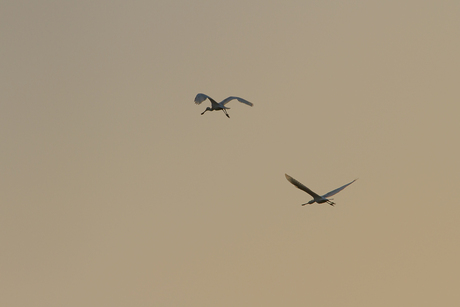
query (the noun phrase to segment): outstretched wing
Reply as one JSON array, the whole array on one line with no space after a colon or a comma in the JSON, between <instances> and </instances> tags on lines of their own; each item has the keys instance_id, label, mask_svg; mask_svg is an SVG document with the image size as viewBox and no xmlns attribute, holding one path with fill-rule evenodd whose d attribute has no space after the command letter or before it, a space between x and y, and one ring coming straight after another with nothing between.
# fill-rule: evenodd
<instances>
[{"instance_id":1,"label":"outstretched wing","mask_svg":"<svg viewBox=\"0 0 460 307\"><path fill-rule=\"evenodd\" d=\"M200 93L196 95L195 100L194 100L196 104L200 104L207 99L208 99L213 103L218 103L215 100L208 96L202 93Z\"/></svg>"},{"instance_id":2,"label":"outstretched wing","mask_svg":"<svg viewBox=\"0 0 460 307\"><path fill-rule=\"evenodd\" d=\"M236 99L237 100L240 102L250 106L254 106L252 105L254 104L246 100L239 97L231 96L223 100L220 104L224 105L231 101L232 100Z\"/></svg>"},{"instance_id":3,"label":"outstretched wing","mask_svg":"<svg viewBox=\"0 0 460 307\"><path fill-rule=\"evenodd\" d=\"M285 175L286 179L295 186L300 189L306 192L312 196L314 198L320 198L320 196L301 183L295 179L290 176L286 174Z\"/></svg>"},{"instance_id":4,"label":"outstretched wing","mask_svg":"<svg viewBox=\"0 0 460 307\"><path fill-rule=\"evenodd\" d=\"M338 188L323 195L322 197L326 198L332 196L336 194L351 184L357 180L356 178L354 181L353 179L353 181Z\"/></svg>"}]
</instances>

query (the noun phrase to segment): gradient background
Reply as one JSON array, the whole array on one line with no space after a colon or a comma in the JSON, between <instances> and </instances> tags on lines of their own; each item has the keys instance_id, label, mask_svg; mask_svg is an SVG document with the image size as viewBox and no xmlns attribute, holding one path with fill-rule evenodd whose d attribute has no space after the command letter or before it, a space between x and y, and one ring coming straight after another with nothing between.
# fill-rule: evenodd
<instances>
[{"instance_id":1,"label":"gradient background","mask_svg":"<svg viewBox=\"0 0 460 307\"><path fill-rule=\"evenodd\" d=\"M93 1L3 1L0 5L0 112L1 164L0 187L0 306L444 306L460 305L460 208L458 200L460 177L459 111L460 53L460 1ZM299 206L311 198L286 181L285 172L322 194L359 177L358 181L334 197L337 205ZM210 103L195 106L193 99L201 91L219 101L233 94L255 103L253 108L231 101L230 120L220 111L199 115Z\"/></svg>"}]
</instances>

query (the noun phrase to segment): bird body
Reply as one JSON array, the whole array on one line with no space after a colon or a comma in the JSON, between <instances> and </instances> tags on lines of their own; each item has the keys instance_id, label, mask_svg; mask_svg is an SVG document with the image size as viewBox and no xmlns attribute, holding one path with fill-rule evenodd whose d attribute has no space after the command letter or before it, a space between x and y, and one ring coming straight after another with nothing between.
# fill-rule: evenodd
<instances>
[{"instance_id":1,"label":"bird body","mask_svg":"<svg viewBox=\"0 0 460 307\"><path fill-rule=\"evenodd\" d=\"M327 203L331 205L333 207L335 203L331 201L331 200L327 198L336 194L357 180L358 179L356 179L351 182L340 187L325 194L321 196L317 194L301 183L287 174L285 174L286 179L292 184L298 188L304 191L313 197L314 198L307 203L301 205L303 206L309 204L317 203L319 204L323 203Z\"/></svg>"},{"instance_id":2,"label":"bird body","mask_svg":"<svg viewBox=\"0 0 460 307\"><path fill-rule=\"evenodd\" d=\"M204 94L200 93L195 97L195 100L194 100L196 104L200 104L208 98L211 102L211 108L207 107L205 111L200 114L202 115L207 111L222 110L228 118L230 118L226 110L231 108L226 107L225 105L232 100L236 99L240 102L253 107L253 103L239 97L231 96L225 99L219 103L210 97Z\"/></svg>"}]
</instances>

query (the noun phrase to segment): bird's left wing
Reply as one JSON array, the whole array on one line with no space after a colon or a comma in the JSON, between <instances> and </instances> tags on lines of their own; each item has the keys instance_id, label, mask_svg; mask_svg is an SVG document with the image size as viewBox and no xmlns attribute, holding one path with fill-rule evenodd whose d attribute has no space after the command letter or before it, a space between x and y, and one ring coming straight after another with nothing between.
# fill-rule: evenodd
<instances>
[{"instance_id":1,"label":"bird's left wing","mask_svg":"<svg viewBox=\"0 0 460 307\"><path fill-rule=\"evenodd\" d=\"M200 104L207 99L210 99L208 100L212 101L214 100L210 97L202 93L198 93L200 94L197 94L194 101L196 104Z\"/></svg>"},{"instance_id":2,"label":"bird's left wing","mask_svg":"<svg viewBox=\"0 0 460 307\"><path fill-rule=\"evenodd\" d=\"M320 196L301 183L292 177L286 174L285 175L285 176L288 181L299 189L300 189L306 192L311 195L311 196L315 198L319 198Z\"/></svg>"},{"instance_id":3,"label":"bird's left wing","mask_svg":"<svg viewBox=\"0 0 460 307\"><path fill-rule=\"evenodd\" d=\"M338 188L323 195L322 197L326 198L332 196L336 194L351 184L357 180L356 178L354 181L353 179L353 181Z\"/></svg>"},{"instance_id":4,"label":"bird's left wing","mask_svg":"<svg viewBox=\"0 0 460 307\"><path fill-rule=\"evenodd\" d=\"M237 100L242 103L246 104L250 106L254 106L252 105L254 104L246 100L239 97L231 96L227 98L222 101L221 104L224 105L231 101L232 100L236 99Z\"/></svg>"}]
</instances>

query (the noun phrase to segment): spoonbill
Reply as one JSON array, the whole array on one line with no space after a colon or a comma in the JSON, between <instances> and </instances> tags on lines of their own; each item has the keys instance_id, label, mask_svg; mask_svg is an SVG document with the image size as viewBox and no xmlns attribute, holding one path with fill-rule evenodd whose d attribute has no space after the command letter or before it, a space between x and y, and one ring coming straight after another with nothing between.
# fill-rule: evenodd
<instances>
[{"instance_id":1,"label":"spoonbill","mask_svg":"<svg viewBox=\"0 0 460 307\"><path fill-rule=\"evenodd\" d=\"M311 200L307 203L301 205L303 206L308 204L319 203L317 204L325 203L325 202L331 205L331 206L335 206L333 205L336 204L327 198L336 194L357 180L357 179L325 194L321 196L317 194L301 183L287 174L285 174L286 179L295 186L311 195L313 198L313 200Z\"/></svg>"},{"instance_id":2,"label":"spoonbill","mask_svg":"<svg viewBox=\"0 0 460 307\"><path fill-rule=\"evenodd\" d=\"M196 104L200 104L208 98L211 102L211 108L207 107L205 111L200 114L202 115L207 111L222 110L228 118L230 118L226 110L227 109L231 109L225 106L225 104L226 104L232 100L236 99L240 102L253 107L253 103L239 97L231 96L225 99L219 103L210 97L202 93L199 93L195 98L195 100L194 100Z\"/></svg>"}]
</instances>

